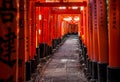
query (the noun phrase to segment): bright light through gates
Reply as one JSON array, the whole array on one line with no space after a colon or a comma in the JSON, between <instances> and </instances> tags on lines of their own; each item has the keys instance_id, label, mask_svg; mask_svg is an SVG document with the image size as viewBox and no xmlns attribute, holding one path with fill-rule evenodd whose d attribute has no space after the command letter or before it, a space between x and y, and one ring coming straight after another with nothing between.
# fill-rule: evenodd
<instances>
[{"instance_id":1,"label":"bright light through gates","mask_svg":"<svg viewBox=\"0 0 120 82\"><path fill-rule=\"evenodd\" d=\"M39 20L43 19L42 18L41 13L39 16Z\"/></svg>"},{"instance_id":2,"label":"bright light through gates","mask_svg":"<svg viewBox=\"0 0 120 82\"><path fill-rule=\"evenodd\" d=\"M80 10L84 10L84 7L82 6L81 5Z\"/></svg>"}]
</instances>

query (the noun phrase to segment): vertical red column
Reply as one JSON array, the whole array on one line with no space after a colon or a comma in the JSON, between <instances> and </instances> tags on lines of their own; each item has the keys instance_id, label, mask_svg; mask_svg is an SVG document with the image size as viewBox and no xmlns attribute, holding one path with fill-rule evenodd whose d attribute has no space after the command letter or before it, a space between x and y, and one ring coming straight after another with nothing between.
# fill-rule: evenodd
<instances>
[{"instance_id":1,"label":"vertical red column","mask_svg":"<svg viewBox=\"0 0 120 82\"><path fill-rule=\"evenodd\" d=\"M51 25L51 35L52 45L52 49L53 47L53 43L54 35L54 31L53 26L54 28L53 20L54 14L51 14L50 21L51 19L50 27Z\"/></svg>"},{"instance_id":2,"label":"vertical red column","mask_svg":"<svg viewBox=\"0 0 120 82\"><path fill-rule=\"evenodd\" d=\"M63 27L64 23L63 18L63 16L61 16L61 39L63 39L64 30Z\"/></svg>"},{"instance_id":3,"label":"vertical red column","mask_svg":"<svg viewBox=\"0 0 120 82\"><path fill-rule=\"evenodd\" d=\"M43 11L44 19L43 20L44 24L43 22L44 28L43 26L44 34L44 42L46 45L47 41L47 8L42 8L44 9Z\"/></svg>"},{"instance_id":4,"label":"vertical red column","mask_svg":"<svg viewBox=\"0 0 120 82\"><path fill-rule=\"evenodd\" d=\"M99 46L98 47L99 51L99 55L98 70L98 82L107 82L107 71L108 57L108 32L107 17L107 5L105 0L97 0L97 15L98 29L98 40Z\"/></svg>"},{"instance_id":5,"label":"vertical red column","mask_svg":"<svg viewBox=\"0 0 120 82\"><path fill-rule=\"evenodd\" d=\"M59 19L60 25L59 33L60 31L59 36L61 40L62 38L62 30L61 32L62 26L62 17L60 15L60 21Z\"/></svg>"},{"instance_id":6,"label":"vertical red column","mask_svg":"<svg viewBox=\"0 0 120 82\"><path fill-rule=\"evenodd\" d=\"M57 45L57 33L56 35L57 31L57 26L56 28L57 24L57 17L56 19L57 15L55 14L53 14L53 18L52 23L53 24L52 27L52 33L53 31L52 35L53 39L52 37L52 45L53 49L55 49Z\"/></svg>"},{"instance_id":7,"label":"vertical red column","mask_svg":"<svg viewBox=\"0 0 120 82\"><path fill-rule=\"evenodd\" d=\"M85 47L87 44L87 30L86 21L87 23L86 18L86 7L83 7L83 22L84 34L84 41Z\"/></svg>"},{"instance_id":8,"label":"vertical red column","mask_svg":"<svg viewBox=\"0 0 120 82\"><path fill-rule=\"evenodd\" d=\"M50 18L49 20L50 16L50 11L48 7L40 7L40 14L41 18L40 23L40 28L39 26L40 30L39 28L40 34L40 39L41 41L39 45L40 51L40 58L43 58L44 56L44 58L49 55L49 47L50 49L49 45L50 41L49 43L50 36L49 38L49 28Z\"/></svg>"},{"instance_id":9,"label":"vertical red column","mask_svg":"<svg viewBox=\"0 0 120 82\"><path fill-rule=\"evenodd\" d=\"M93 19L92 17L93 21L93 60L94 62L98 62L99 58L98 55L99 57L98 48L98 33L97 29L98 31L97 20L97 0L93 0L93 8L92 6L93 10Z\"/></svg>"},{"instance_id":10,"label":"vertical red column","mask_svg":"<svg viewBox=\"0 0 120 82\"><path fill-rule=\"evenodd\" d=\"M38 46L42 41L42 21L43 17L42 12L42 7L36 7L36 23L38 35Z\"/></svg>"},{"instance_id":11,"label":"vertical red column","mask_svg":"<svg viewBox=\"0 0 120 82\"><path fill-rule=\"evenodd\" d=\"M44 14L44 8L42 7L40 7L40 10L41 20L39 20L40 22L40 28L39 26L40 30L39 31L40 33L39 38L40 36L40 41L39 45L40 55L39 53L41 59L42 58L44 57L44 52L45 48L44 50L44 44L45 40L44 39L45 34L44 27L45 29L44 22L44 16L45 12Z\"/></svg>"},{"instance_id":12,"label":"vertical red column","mask_svg":"<svg viewBox=\"0 0 120 82\"><path fill-rule=\"evenodd\" d=\"M29 35L30 31L30 27L29 23L30 25L29 21L30 21L29 17L30 13L29 15L30 8L29 10L30 1L26 0L28 1L25 1L25 5L26 4L24 8L25 8L24 13L25 11L25 17L24 15L25 20L24 24L25 22L25 62L29 61L30 51L30 47L29 49L30 43L29 44L30 40L30 33Z\"/></svg>"},{"instance_id":13,"label":"vertical red column","mask_svg":"<svg viewBox=\"0 0 120 82\"><path fill-rule=\"evenodd\" d=\"M109 43L109 63L108 72L107 70L108 77L107 81L110 82L120 82L120 0L114 0L116 1L110 0L109 0L108 9L109 9L108 16L109 16L108 19L108 25L109 23L108 27Z\"/></svg>"},{"instance_id":14,"label":"vertical red column","mask_svg":"<svg viewBox=\"0 0 120 82\"><path fill-rule=\"evenodd\" d=\"M25 60L26 66L25 64L26 70L25 68L24 76L26 73L26 81L30 80L31 74L31 64L30 60L31 52L31 23L30 25L31 19L31 13L29 12L31 12L30 8L31 10L30 4L31 6L30 1L31 0L24 0L25 5L24 6L24 31L25 39L25 43L24 41L25 45L24 44L25 48L25 53L24 51L25 55ZM20 49L24 49L23 48L22 44ZM23 4L22 1L21 4ZM23 34L23 32L20 33Z\"/></svg>"},{"instance_id":15,"label":"vertical red column","mask_svg":"<svg viewBox=\"0 0 120 82\"><path fill-rule=\"evenodd\" d=\"M92 26L93 30L93 54L92 67L92 78L93 80L97 80L98 78L98 71L97 64L99 60L98 46L98 33L97 29L98 31L97 20L97 0L92 0L92 16L93 28Z\"/></svg>"},{"instance_id":16,"label":"vertical red column","mask_svg":"<svg viewBox=\"0 0 120 82\"><path fill-rule=\"evenodd\" d=\"M24 66L25 62L25 55L27 55L26 46L26 42L25 42L27 38L26 35L26 2L24 0L20 0L19 3L19 51L18 55L19 59L18 62L19 66L18 64L19 69L18 67L19 71L18 69L18 77L19 81L25 82L25 64Z\"/></svg>"},{"instance_id":17,"label":"vertical red column","mask_svg":"<svg viewBox=\"0 0 120 82\"><path fill-rule=\"evenodd\" d=\"M30 59L28 60L31 60L33 56L33 10L32 12L33 8L33 2L34 1L30 0Z\"/></svg>"},{"instance_id":18,"label":"vertical red column","mask_svg":"<svg viewBox=\"0 0 120 82\"><path fill-rule=\"evenodd\" d=\"M55 14L55 20L54 18L55 24L55 47L57 47L58 41L58 14Z\"/></svg>"},{"instance_id":19,"label":"vertical red column","mask_svg":"<svg viewBox=\"0 0 120 82\"><path fill-rule=\"evenodd\" d=\"M56 45L59 45L60 38L59 36L60 32L59 34L60 28L60 24L59 26L60 22L59 16L60 15L56 14Z\"/></svg>"},{"instance_id":20,"label":"vertical red column","mask_svg":"<svg viewBox=\"0 0 120 82\"><path fill-rule=\"evenodd\" d=\"M48 43L49 39L48 34L49 36L48 27L49 29L48 25L49 27L48 21L49 23L49 8L47 7L45 8L44 9L44 26L45 30L44 28L45 36L44 35L45 40L45 56L48 56L49 52L48 54L49 51L49 48Z\"/></svg>"},{"instance_id":21,"label":"vertical red column","mask_svg":"<svg viewBox=\"0 0 120 82\"><path fill-rule=\"evenodd\" d=\"M34 59L34 56L36 52L36 31L35 20L35 16L34 11L35 13L34 9L35 10L34 2L36 1L32 0L30 2L30 20L31 18L30 22L31 36L31 52L30 59Z\"/></svg>"},{"instance_id":22,"label":"vertical red column","mask_svg":"<svg viewBox=\"0 0 120 82\"><path fill-rule=\"evenodd\" d=\"M93 44L93 40L92 42L93 36L92 38L93 30L92 25L93 27L92 20L92 5L91 0L87 0L88 5L86 9L87 18L85 19L88 21L87 24L87 31L86 29L87 33L87 56L88 54L87 63L86 64L88 69L89 77L91 77L92 73L92 62L91 64L93 57L93 46L92 48Z\"/></svg>"},{"instance_id":23,"label":"vertical red column","mask_svg":"<svg viewBox=\"0 0 120 82\"><path fill-rule=\"evenodd\" d=\"M49 37L50 41L49 39L50 50L52 51L52 19L53 17L51 13L52 13L51 10L53 8L50 8L50 12L49 19ZM50 54L52 54L51 51Z\"/></svg>"},{"instance_id":24,"label":"vertical red column","mask_svg":"<svg viewBox=\"0 0 120 82\"><path fill-rule=\"evenodd\" d=\"M89 26L89 17L90 19L89 12L89 2L90 1L86 0L87 4L86 10L85 14L86 12L86 29L87 35L86 33L87 38L86 36L87 41L86 44L87 42L86 49L87 49L86 52L86 66L88 69L89 65L88 67L89 63L88 64L90 57L90 36L88 35L90 35L89 31L90 33L89 29L90 31Z\"/></svg>"},{"instance_id":25,"label":"vertical red column","mask_svg":"<svg viewBox=\"0 0 120 82\"><path fill-rule=\"evenodd\" d=\"M0 67L1 65L0 70L0 82L18 82L18 58L19 60L18 55L18 46L19 48L18 41L18 34L19 30L18 25L18 11L17 4L20 4L15 0L0 0Z\"/></svg>"},{"instance_id":26,"label":"vertical red column","mask_svg":"<svg viewBox=\"0 0 120 82\"><path fill-rule=\"evenodd\" d=\"M51 24L52 20L51 22L52 16L51 12L52 14L51 10L52 12L52 8L48 8L49 12L48 17L48 34L49 32L48 37L48 54L51 55L52 53L52 40L51 31L52 29Z\"/></svg>"},{"instance_id":27,"label":"vertical red column","mask_svg":"<svg viewBox=\"0 0 120 82\"><path fill-rule=\"evenodd\" d=\"M26 81L30 80L31 75L35 70L34 71L35 63L35 59L34 59L36 52L36 24L35 26L36 22L35 24L35 18L36 14L34 14L35 10L34 2L36 2L34 0L30 0L29 3L27 0L26 4L28 5L26 5L28 9L29 10L27 15L29 15L24 17L24 18L29 17L29 21L28 19L27 24L30 23L28 24L30 25L25 27L25 39L27 35L29 37L27 37L29 41L28 42L28 47L29 45L28 51L29 49L28 55L26 61L27 59L26 64ZM25 23L27 22L25 21L24 21ZM25 53L27 52L26 50ZM21 4L23 4L22 2ZM28 27L28 29L26 28ZM27 43L26 41L25 43ZM25 11L26 13L26 10Z\"/></svg>"},{"instance_id":28,"label":"vertical red column","mask_svg":"<svg viewBox=\"0 0 120 82\"><path fill-rule=\"evenodd\" d=\"M36 14L34 13L36 9L35 6L35 1L37 0L33 0L33 6L32 4L33 8L32 12L33 16L33 55L32 57L33 61L36 53L36 47L37 42L36 39L37 41L36 37L36 33L37 35L36 30L36 23L35 18L36 20L35 16L36 18Z\"/></svg>"},{"instance_id":29,"label":"vertical red column","mask_svg":"<svg viewBox=\"0 0 120 82\"><path fill-rule=\"evenodd\" d=\"M58 27L57 25L58 29L58 45L61 41L61 18L59 14L58 16Z\"/></svg>"},{"instance_id":30,"label":"vertical red column","mask_svg":"<svg viewBox=\"0 0 120 82\"><path fill-rule=\"evenodd\" d=\"M57 41L57 14L55 14L55 20L54 18L55 23L54 24L55 34L55 38Z\"/></svg>"},{"instance_id":31,"label":"vertical red column","mask_svg":"<svg viewBox=\"0 0 120 82\"><path fill-rule=\"evenodd\" d=\"M92 17L92 11L93 13L92 7L93 3L92 5L92 0L90 0L89 7L89 30L88 28L89 32L89 55L88 53L89 58L88 63L89 61L88 70L92 76L92 68L93 54L93 24L92 20L93 22Z\"/></svg>"},{"instance_id":32,"label":"vertical red column","mask_svg":"<svg viewBox=\"0 0 120 82\"><path fill-rule=\"evenodd\" d=\"M87 22L88 20L87 25L87 32L88 32L87 36L87 40L88 46L87 44L88 57L88 61L90 58L90 17L91 19L90 12L90 4L89 6L90 3L88 1L88 5L87 14L88 12L87 17Z\"/></svg>"},{"instance_id":33,"label":"vertical red column","mask_svg":"<svg viewBox=\"0 0 120 82\"><path fill-rule=\"evenodd\" d=\"M87 45L86 44L87 47L87 53L89 53L89 49L88 51L89 45L89 36L88 25L89 25L88 22L88 18L89 10L88 12L89 7L87 6L86 9L86 13L85 11L86 15L86 29L87 35L86 33L87 38L86 36L87 40L87 43L86 41ZM87 4L88 5L89 1L88 3L88 0L86 0Z\"/></svg>"},{"instance_id":34,"label":"vertical red column","mask_svg":"<svg viewBox=\"0 0 120 82\"><path fill-rule=\"evenodd\" d=\"M36 7L35 10L36 10L35 13L36 14L35 19L36 23L35 21L36 33L36 46L37 48L40 42L40 33L41 35L40 28L40 16L41 16L39 12L40 12L40 11L39 7Z\"/></svg>"},{"instance_id":35,"label":"vertical red column","mask_svg":"<svg viewBox=\"0 0 120 82\"><path fill-rule=\"evenodd\" d=\"M82 10L81 14L80 19L81 17L81 21L79 22L81 22L80 29L80 35L83 42L84 43L85 43L84 36L85 38L84 33L85 32L84 29L85 29L83 25L84 25L84 14Z\"/></svg>"}]
</instances>

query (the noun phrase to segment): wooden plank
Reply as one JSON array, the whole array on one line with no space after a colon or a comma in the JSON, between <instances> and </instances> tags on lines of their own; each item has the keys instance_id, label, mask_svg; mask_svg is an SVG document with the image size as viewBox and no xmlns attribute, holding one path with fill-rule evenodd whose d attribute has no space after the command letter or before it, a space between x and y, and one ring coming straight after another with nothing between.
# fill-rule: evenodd
<instances>
[{"instance_id":1,"label":"wooden plank","mask_svg":"<svg viewBox=\"0 0 120 82\"><path fill-rule=\"evenodd\" d=\"M52 14L80 14L82 12L78 9L76 10L68 9L66 10L52 10Z\"/></svg>"},{"instance_id":2,"label":"wooden plank","mask_svg":"<svg viewBox=\"0 0 120 82\"><path fill-rule=\"evenodd\" d=\"M54 7L67 6L87 6L87 2L85 1L81 2L36 2L35 5L37 7Z\"/></svg>"}]
</instances>

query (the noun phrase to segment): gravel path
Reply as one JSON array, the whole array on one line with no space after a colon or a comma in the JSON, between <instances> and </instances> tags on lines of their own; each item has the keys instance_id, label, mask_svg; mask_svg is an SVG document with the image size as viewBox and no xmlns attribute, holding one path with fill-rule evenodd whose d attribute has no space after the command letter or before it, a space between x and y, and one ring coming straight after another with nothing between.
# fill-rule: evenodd
<instances>
[{"instance_id":1,"label":"gravel path","mask_svg":"<svg viewBox=\"0 0 120 82\"><path fill-rule=\"evenodd\" d=\"M61 45L57 51L56 51L52 57L51 61L50 61L45 70L43 74L42 75L41 81L40 79L39 82L87 82L85 78L84 74L81 68L81 66L79 62L79 46L78 37L76 36L69 36L67 40L64 42L62 46Z\"/></svg>"}]
</instances>

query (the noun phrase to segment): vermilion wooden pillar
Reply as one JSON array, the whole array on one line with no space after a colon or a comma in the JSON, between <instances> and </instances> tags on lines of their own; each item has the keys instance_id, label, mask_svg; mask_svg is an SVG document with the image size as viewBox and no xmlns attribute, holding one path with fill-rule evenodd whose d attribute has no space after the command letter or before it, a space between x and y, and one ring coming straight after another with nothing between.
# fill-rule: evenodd
<instances>
[{"instance_id":1,"label":"vermilion wooden pillar","mask_svg":"<svg viewBox=\"0 0 120 82\"><path fill-rule=\"evenodd\" d=\"M98 33L97 29L98 31L97 20L97 0L92 0L92 15L93 29L93 54L92 67L92 78L93 80L97 80L98 78L98 74L97 76L98 72L97 64L99 60L98 46Z\"/></svg>"},{"instance_id":2,"label":"vermilion wooden pillar","mask_svg":"<svg viewBox=\"0 0 120 82\"><path fill-rule=\"evenodd\" d=\"M47 6L46 8L44 8L45 13L44 14L44 27L42 28L46 28L44 30L45 34L44 38L45 36L45 49L46 47L45 52L45 56L48 56L49 54L49 24L50 18L49 20L50 16L50 10Z\"/></svg>"},{"instance_id":3,"label":"vermilion wooden pillar","mask_svg":"<svg viewBox=\"0 0 120 82\"><path fill-rule=\"evenodd\" d=\"M25 62L29 61L30 53L30 40L31 42L30 37L30 16L29 11L30 13L30 6L29 8L30 4L30 1L26 0L25 3L27 5L24 6L25 10L24 8L25 15L24 13L25 17L24 15L25 20L24 18L25 23L24 21L25 25L25 38L26 36L25 43L25 51L26 49L25 56Z\"/></svg>"},{"instance_id":4,"label":"vermilion wooden pillar","mask_svg":"<svg viewBox=\"0 0 120 82\"><path fill-rule=\"evenodd\" d=\"M48 43L48 55L51 55L52 53L52 42L51 29L51 12L52 14L51 10L53 9L48 7L48 40L47 45Z\"/></svg>"},{"instance_id":5,"label":"vermilion wooden pillar","mask_svg":"<svg viewBox=\"0 0 120 82\"><path fill-rule=\"evenodd\" d=\"M87 29L86 22L87 24L86 17L86 6L83 10L83 22L84 34L84 43L86 47L87 45Z\"/></svg>"},{"instance_id":6,"label":"vermilion wooden pillar","mask_svg":"<svg viewBox=\"0 0 120 82\"><path fill-rule=\"evenodd\" d=\"M44 8L43 7L40 7L40 9L36 7L37 10L35 11L38 12L39 14L38 14L38 17L39 17L39 22L38 23L40 27L38 27L40 29L38 31L39 32L39 39L40 41L39 41L39 47L38 47L38 51L39 52L38 55L40 56L40 58L43 58L44 57L44 51L45 49L44 49L44 14L43 13L44 12ZM37 11L38 10L38 11Z\"/></svg>"},{"instance_id":7,"label":"vermilion wooden pillar","mask_svg":"<svg viewBox=\"0 0 120 82\"><path fill-rule=\"evenodd\" d=\"M84 10L82 11L80 16L81 20L80 23L81 21L80 30L80 35L82 39L83 43L85 43L85 33L84 22L85 24L84 17Z\"/></svg>"},{"instance_id":8,"label":"vermilion wooden pillar","mask_svg":"<svg viewBox=\"0 0 120 82\"><path fill-rule=\"evenodd\" d=\"M32 0L30 2L30 27L31 31L30 34L31 38L30 36L31 41L30 45L31 43L31 48L30 59L33 59L36 52L36 33L35 20L35 16L34 12L35 8L34 3L36 1Z\"/></svg>"},{"instance_id":9,"label":"vermilion wooden pillar","mask_svg":"<svg viewBox=\"0 0 120 82\"><path fill-rule=\"evenodd\" d=\"M31 7L32 9L32 4L31 6L32 1L30 0L24 0L25 6L23 3L20 4L24 5L23 8L24 6L24 28L25 42L24 41L25 45L24 44L25 48L25 60L26 66L25 64L26 69L24 74L26 74L26 81L30 80L31 76L31 72L33 72L34 64L35 66L34 60L35 62L34 57L35 54L31 53L32 50L33 52L32 47L34 47L30 44L33 42L31 42L33 38L32 37L32 28L31 30L32 26L31 23L33 19L32 20L32 16L31 18L32 14L31 11L32 13ZM31 55L33 55L33 58L31 58ZM23 47L19 49L21 49L24 47L22 46ZM23 33L24 32L20 33L23 34ZM35 47L34 48L35 50Z\"/></svg>"},{"instance_id":10,"label":"vermilion wooden pillar","mask_svg":"<svg viewBox=\"0 0 120 82\"><path fill-rule=\"evenodd\" d=\"M86 13L85 11L86 15L86 37L87 41L86 44L87 42L86 48L87 46L87 60L89 57L89 46L90 48L89 44L90 46L89 41L89 26L88 22L89 18L88 17L89 13L88 8L89 10L89 6L86 7ZM86 0L87 2L87 6L89 2L88 1L88 0Z\"/></svg>"},{"instance_id":11,"label":"vermilion wooden pillar","mask_svg":"<svg viewBox=\"0 0 120 82\"><path fill-rule=\"evenodd\" d=\"M54 23L54 19L55 15L53 13L50 18L51 20L51 25L50 23L51 27L51 33L52 45L52 49L54 49L56 47L52 44L54 44L55 34Z\"/></svg>"},{"instance_id":12,"label":"vermilion wooden pillar","mask_svg":"<svg viewBox=\"0 0 120 82\"><path fill-rule=\"evenodd\" d=\"M52 32L53 30L52 37L53 37L52 40L52 45L53 49L55 49L57 45L58 35L58 26L57 28L58 24L57 26L58 22L58 15L57 14L53 14L53 18L52 25L53 23L52 28Z\"/></svg>"},{"instance_id":13,"label":"vermilion wooden pillar","mask_svg":"<svg viewBox=\"0 0 120 82\"><path fill-rule=\"evenodd\" d=\"M107 7L106 0L97 0L97 15L98 29L98 37L99 47L98 45L99 51L99 56L98 71L98 82L106 82L107 80L107 71L108 57L108 32L107 17Z\"/></svg>"},{"instance_id":14,"label":"vermilion wooden pillar","mask_svg":"<svg viewBox=\"0 0 120 82\"><path fill-rule=\"evenodd\" d=\"M92 41L92 35L93 31L92 26L92 3L90 2L88 6L89 6L89 10L88 8L89 13L89 17L88 22L89 25L88 26L89 38L89 54L88 55L90 60L92 60L92 46L93 42Z\"/></svg>"},{"instance_id":15,"label":"vermilion wooden pillar","mask_svg":"<svg viewBox=\"0 0 120 82\"><path fill-rule=\"evenodd\" d=\"M62 27L61 25L62 32L61 30L62 34L62 40L64 37L64 27L65 23L62 19Z\"/></svg>"},{"instance_id":16,"label":"vermilion wooden pillar","mask_svg":"<svg viewBox=\"0 0 120 82\"><path fill-rule=\"evenodd\" d=\"M87 25L87 32L88 32L87 36L87 40L88 46L87 47L88 55L88 59L90 59L90 29L91 23L90 25L91 21L90 22L91 18L91 13L90 6L90 2L88 0L87 14L88 12L87 17L87 22L88 20Z\"/></svg>"},{"instance_id":17,"label":"vermilion wooden pillar","mask_svg":"<svg viewBox=\"0 0 120 82\"><path fill-rule=\"evenodd\" d=\"M58 33L58 45L61 41L61 24L60 26L61 22L61 18L59 14L58 17L58 19L57 23L58 21L57 29L58 27L57 31L58 29L57 35Z\"/></svg>"},{"instance_id":18,"label":"vermilion wooden pillar","mask_svg":"<svg viewBox=\"0 0 120 82\"><path fill-rule=\"evenodd\" d=\"M90 14L91 18L90 16L90 23L89 21L90 25L89 30L90 28L89 32L90 30L90 59L93 60L93 24L92 20L93 22L92 17L92 5L94 4L90 3Z\"/></svg>"},{"instance_id":19,"label":"vermilion wooden pillar","mask_svg":"<svg viewBox=\"0 0 120 82\"><path fill-rule=\"evenodd\" d=\"M26 66L25 64L26 68L26 72L25 70L26 77L26 81L30 80L31 74L31 62L30 61L32 48L31 47L31 37L32 39L31 34L32 36L31 31L31 19L32 21L31 17L31 13L32 15L31 10L31 6L32 8L31 4L31 0L27 1L29 0L26 0L26 8L25 12L26 12L26 16L23 17L26 17L26 21L24 22L26 22L25 31L26 32L25 35L27 39L25 41L25 45L28 46L28 49L26 49L26 52L28 52L28 54L25 54L25 58ZM21 4L23 4L22 2ZM26 10L27 10L28 11L26 11Z\"/></svg>"},{"instance_id":20,"label":"vermilion wooden pillar","mask_svg":"<svg viewBox=\"0 0 120 82\"><path fill-rule=\"evenodd\" d=\"M60 18L58 14L56 14L56 21L55 19L56 23L56 33L57 45L59 45L60 37L59 36L60 32L59 34L60 28Z\"/></svg>"},{"instance_id":21,"label":"vermilion wooden pillar","mask_svg":"<svg viewBox=\"0 0 120 82\"><path fill-rule=\"evenodd\" d=\"M26 40L27 38L26 27L27 29L26 24L26 2L24 0L20 0L19 3L19 45L18 52L19 50L18 56L19 60L18 61L18 68L19 66L18 71L18 75L19 79L18 77L19 82L21 82L19 81L25 82L25 60L29 60L24 58L26 57L27 54L28 56L28 52L26 48L27 48L26 43L27 45Z\"/></svg>"},{"instance_id":22,"label":"vermilion wooden pillar","mask_svg":"<svg viewBox=\"0 0 120 82\"><path fill-rule=\"evenodd\" d=\"M87 11L88 15L87 13L88 17L87 15L87 22L88 20L87 25L87 48L88 60L90 59L90 17L91 19L90 12L90 6L88 1L88 7Z\"/></svg>"},{"instance_id":23,"label":"vermilion wooden pillar","mask_svg":"<svg viewBox=\"0 0 120 82\"><path fill-rule=\"evenodd\" d=\"M36 7L34 5L36 0L33 0L33 5L32 3L33 8L32 12L33 18L32 16L33 22L33 30L32 28L33 34L33 55L32 57L33 61L36 53L36 46L37 43L36 39L37 41L36 36L36 29L37 29L35 24L36 24L35 18L36 16L34 12L35 12Z\"/></svg>"},{"instance_id":24,"label":"vermilion wooden pillar","mask_svg":"<svg viewBox=\"0 0 120 82\"><path fill-rule=\"evenodd\" d=\"M19 54L18 50L19 44L18 46L19 41L18 43L19 39L18 41L19 26L18 21L19 23L18 16L18 9L20 8L17 8L17 4L18 4L20 3L15 0L0 0L0 67L1 65L0 70L0 82L19 82L18 79L19 79L18 76L18 59L19 61L18 52ZM21 55L23 55L22 53Z\"/></svg>"},{"instance_id":25,"label":"vermilion wooden pillar","mask_svg":"<svg viewBox=\"0 0 120 82\"><path fill-rule=\"evenodd\" d=\"M107 70L108 70L107 73L108 71L107 75L108 73L107 77L108 76L107 82L120 82L120 0L109 0L109 4L108 5L109 9L108 16L108 26L109 42L109 66Z\"/></svg>"},{"instance_id":26,"label":"vermilion wooden pillar","mask_svg":"<svg viewBox=\"0 0 120 82\"><path fill-rule=\"evenodd\" d=\"M62 39L62 16L59 16L59 23L60 21L59 25L60 23L59 35L60 39Z\"/></svg>"},{"instance_id":27,"label":"vermilion wooden pillar","mask_svg":"<svg viewBox=\"0 0 120 82\"><path fill-rule=\"evenodd\" d=\"M34 2L36 1L32 0L31 0L27 3L25 3L29 5L25 5L30 7L28 7L29 11L27 12L29 12L28 16L24 16L24 20L26 17L29 17L29 20L26 22L29 23L29 24L30 25L25 27L25 37L26 35L26 30L27 30L28 34L27 32L28 36L28 40L29 38L28 42L29 50L28 56L26 60L27 60L26 63L26 81L30 80L31 75L35 70L34 71L35 63L35 59L34 59L36 52L36 32L35 17L35 13L34 15L35 9ZM28 27L28 30L26 28ZM25 11L26 13L26 10Z\"/></svg>"},{"instance_id":28,"label":"vermilion wooden pillar","mask_svg":"<svg viewBox=\"0 0 120 82\"><path fill-rule=\"evenodd\" d=\"M89 52L88 56L89 56L88 60L89 64L88 66L88 70L91 76L92 74L92 67L93 53L93 25L92 20L93 22L92 17L92 7L93 3L92 5L92 0L90 0L89 7L89 23L88 21L89 25L89 29L88 27L89 33Z\"/></svg>"},{"instance_id":29,"label":"vermilion wooden pillar","mask_svg":"<svg viewBox=\"0 0 120 82\"><path fill-rule=\"evenodd\" d=\"M97 21L97 16L98 18L97 13L97 0L93 0L93 6L92 4L93 8L92 6L93 10L93 15L92 13L93 17L92 19L93 21L93 61L98 62L99 58L98 55L99 57L98 48L98 34L97 29L98 31L98 27L97 24L98 26Z\"/></svg>"},{"instance_id":30,"label":"vermilion wooden pillar","mask_svg":"<svg viewBox=\"0 0 120 82\"><path fill-rule=\"evenodd\" d=\"M40 42L40 38L41 32L40 25L41 17L42 17L40 13L40 7L36 7L35 10L35 15L36 13L35 19L36 23L35 21L36 31L36 46L37 48Z\"/></svg>"}]
</instances>

